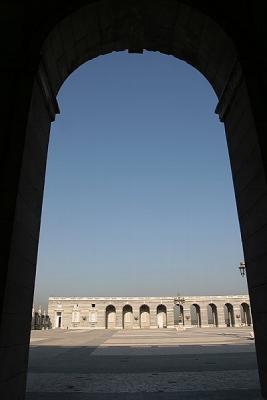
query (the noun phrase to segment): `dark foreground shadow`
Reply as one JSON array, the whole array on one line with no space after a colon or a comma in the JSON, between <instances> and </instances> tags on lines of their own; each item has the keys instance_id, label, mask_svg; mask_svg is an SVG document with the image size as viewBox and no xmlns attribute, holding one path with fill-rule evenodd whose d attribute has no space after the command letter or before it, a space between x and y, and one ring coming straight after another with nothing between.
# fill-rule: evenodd
<instances>
[{"instance_id":1,"label":"dark foreground shadow","mask_svg":"<svg viewBox=\"0 0 267 400\"><path fill-rule=\"evenodd\" d=\"M201 345L155 346L136 347L132 346L112 346L108 347L88 346L81 346L77 347L67 346L53 346L37 345L31 346L29 358L29 363L28 372L35 373L116 373L124 372L137 373L156 371L160 372L232 370L244 370L257 369L257 364L256 355L254 351L254 344L250 343L246 345L223 345L205 346Z\"/></svg>"},{"instance_id":2,"label":"dark foreground shadow","mask_svg":"<svg viewBox=\"0 0 267 400\"><path fill-rule=\"evenodd\" d=\"M251 400L262 399L259 388L256 357L253 343L249 342L247 344L217 345L140 346L55 346L42 344L32 345L30 350L27 393L26 400L115 400L178 400L208 400L212 399L225 400Z\"/></svg>"},{"instance_id":3,"label":"dark foreground shadow","mask_svg":"<svg viewBox=\"0 0 267 400\"><path fill-rule=\"evenodd\" d=\"M163 393L116 393L112 394L100 393L61 393L27 393L26 400L102 400L263 400L259 390L232 390L222 391L218 390L219 391L202 391Z\"/></svg>"}]
</instances>

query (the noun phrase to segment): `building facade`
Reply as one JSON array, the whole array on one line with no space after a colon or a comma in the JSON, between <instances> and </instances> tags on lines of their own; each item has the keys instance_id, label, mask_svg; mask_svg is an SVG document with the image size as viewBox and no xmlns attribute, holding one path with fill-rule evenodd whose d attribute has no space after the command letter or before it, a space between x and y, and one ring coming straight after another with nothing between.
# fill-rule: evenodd
<instances>
[{"instance_id":1,"label":"building facade","mask_svg":"<svg viewBox=\"0 0 267 400\"><path fill-rule=\"evenodd\" d=\"M201 327L217 326L218 327L252 325L249 297L248 295L233 295L231 296L187 296L183 298L167 297L49 297L48 312L51 322L52 328L73 329L128 329L151 328L172 328L178 325L188 327L192 327L196 326Z\"/></svg>"}]
</instances>

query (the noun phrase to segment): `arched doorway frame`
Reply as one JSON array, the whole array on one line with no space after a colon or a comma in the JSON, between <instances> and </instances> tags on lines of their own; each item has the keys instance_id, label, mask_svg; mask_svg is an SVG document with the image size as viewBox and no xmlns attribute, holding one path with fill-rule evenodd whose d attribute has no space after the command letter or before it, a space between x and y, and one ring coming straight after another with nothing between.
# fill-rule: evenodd
<instances>
[{"instance_id":1,"label":"arched doorway frame","mask_svg":"<svg viewBox=\"0 0 267 400\"><path fill-rule=\"evenodd\" d=\"M208 324L211 325L218 327L218 310L216 304L212 303L209 303L207 307L208 319ZM211 314L211 322L210 324L209 318L209 314ZM209 309L210 307L210 311L209 313Z\"/></svg>"},{"instance_id":2,"label":"arched doorway frame","mask_svg":"<svg viewBox=\"0 0 267 400\"><path fill-rule=\"evenodd\" d=\"M167 328L168 321L167 320L167 309L166 305L162 304L159 304L157 307L156 311L157 321L157 327L161 329L162 328Z\"/></svg>"},{"instance_id":3,"label":"arched doorway frame","mask_svg":"<svg viewBox=\"0 0 267 400\"><path fill-rule=\"evenodd\" d=\"M28 320L31 309L37 254L45 168L50 125L59 111L56 96L61 85L74 69L86 61L108 52L127 49L131 52L141 52L145 49L170 54L187 62L199 70L209 81L217 94L219 101L216 111L225 125L245 257L258 356L263 393L267 395L267 363L266 328L267 324L266 301L266 281L264 273L265 259L267 212L265 208L267 191L266 176L267 155L264 149L265 125L262 121L262 115L265 108L265 92L259 85L261 77L257 80L260 58L247 57L247 47L238 40L242 36L242 43L246 42L243 35L238 34L230 39L225 32L229 29L230 19L226 19L224 31L220 25L224 19L205 6L197 5L193 8L183 3L166 0L166 2L147 1L143 9L142 2L132 2L122 8L117 2L106 2L96 1L91 4L77 1L75 5L58 8L49 18L46 14L41 23L34 23L35 34L28 35L29 41L27 65L14 70L17 75L18 93L16 111L10 127L12 140L5 141L7 155L4 160L3 177L5 196L2 200L2 215L9 216L1 228L5 238L2 255L3 263L0 296L1 327L9 326L11 331L18 333L23 344L20 349L23 354L21 363L15 363L6 372L9 385L15 387L15 379L24 379L28 352L30 324ZM6 349L3 364L9 365L15 348L16 335L7 335L4 330L0 345ZM246 38L252 51L250 32ZM250 59L256 64L253 70ZM25 267L27 274L22 273ZM11 321L10 314L15 316Z\"/></svg>"},{"instance_id":4,"label":"arched doorway frame","mask_svg":"<svg viewBox=\"0 0 267 400\"><path fill-rule=\"evenodd\" d=\"M142 304L139 309L139 322L140 328L150 328L150 307L147 305L146 304ZM149 320L143 321L143 319L142 319L144 312L147 320L148 319Z\"/></svg>"},{"instance_id":5,"label":"arched doorway frame","mask_svg":"<svg viewBox=\"0 0 267 400\"><path fill-rule=\"evenodd\" d=\"M224 307L224 311L225 323L227 327L234 327L235 325L235 321L234 308L232 304L230 303L225 303Z\"/></svg>"},{"instance_id":6,"label":"arched doorway frame","mask_svg":"<svg viewBox=\"0 0 267 400\"><path fill-rule=\"evenodd\" d=\"M240 304L240 319L241 325L251 326L252 324L252 320L251 316L250 307L248 303L244 302Z\"/></svg>"},{"instance_id":7,"label":"arched doorway frame","mask_svg":"<svg viewBox=\"0 0 267 400\"><path fill-rule=\"evenodd\" d=\"M133 308L130 304L126 304L123 306L122 313L122 325L123 329L132 329L134 325L134 321Z\"/></svg>"},{"instance_id":8,"label":"arched doorway frame","mask_svg":"<svg viewBox=\"0 0 267 400\"><path fill-rule=\"evenodd\" d=\"M192 325L196 326L200 328L202 324L201 312L201 308L199 304L195 303L192 303L190 307L191 325ZM192 317L196 316L195 317L195 318Z\"/></svg>"},{"instance_id":9,"label":"arched doorway frame","mask_svg":"<svg viewBox=\"0 0 267 400\"><path fill-rule=\"evenodd\" d=\"M174 307L174 324L179 326L180 325L184 326L184 308L182 304L175 304ZM177 321L175 321L175 315L176 313L176 317Z\"/></svg>"},{"instance_id":10,"label":"arched doorway frame","mask_svg":"<svg viewBox=\"0 0 267 400\"><path fill-rule=\"evenodd\" d=\"M105 328L108 329L114 329L116 326L116 307L114 305L110 304L106 307L105 312ZM111 314L114 316L114 321L109 321ZM111 325L113 326L110 326Z\"/></svg>"}]
</instances>

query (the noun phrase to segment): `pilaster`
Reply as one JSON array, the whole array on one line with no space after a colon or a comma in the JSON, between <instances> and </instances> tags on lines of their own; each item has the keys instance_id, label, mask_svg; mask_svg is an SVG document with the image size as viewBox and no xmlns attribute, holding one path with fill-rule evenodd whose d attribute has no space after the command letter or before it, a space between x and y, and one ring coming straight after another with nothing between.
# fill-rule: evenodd
<instances>
[{"instance_id":1,"label":"pilaster","mask_svg":"<svg viewBox=\"0 0 267 400\"><path fill-rule=\"evenodd\" d=\"M123 329L123 313L122 308L118 308L117 310L116 308L116 329Z\"/></svg>"},{"instance_id":2,"label":"pilaster","mask_svg":"<svg viewBox=\"0 0 267 400\"><path fill-rule=\"evenodd\" d=\"M190 305L185 304L184 307L184 326L186 327L190 327L192 326L191 321L191 314Z\"/></svg>"},{"instance_id":3,"label":"pilaster","mask_svg":"<svg viewBox=\"0 0 267 400\"><path fill-rule=\"evenodd\" d=\"M205 303L201 308L200 306L201 322L201 327L209 327L208 318L208 311L207 306Z\"/></svg>"},{"instance_id":4,"label":"pilaster","mask_svg":"<svg viewBox=\"0 0 267 400\"><path fill-rule=\"evenodd\" d=\"M171 308L167 308L167 328L173 328L174 326L174 311L173 307Z\"/></svg>"},{"instance_id":5,"label":"pilaster","mask_svg":"<svg viewBox=\"0 0 267 400\"><path fill-rule=\"evenodd\" d=\"M156 328L158 327L157 322L157 309L153 307L151 307L150 310L150 327L152 328Z\"/></svg>"},{"instance_id":6,"label":"pilaster","mask_svg":"<svg viewBox=\"0 0 267 400\"><path fill-rule=\"evenodd\" d=\"M217 308L218 322L218 326L220 327L224 327L226 326L225 319L224 306L218 306Z\"/></svg>"}]
</instances>

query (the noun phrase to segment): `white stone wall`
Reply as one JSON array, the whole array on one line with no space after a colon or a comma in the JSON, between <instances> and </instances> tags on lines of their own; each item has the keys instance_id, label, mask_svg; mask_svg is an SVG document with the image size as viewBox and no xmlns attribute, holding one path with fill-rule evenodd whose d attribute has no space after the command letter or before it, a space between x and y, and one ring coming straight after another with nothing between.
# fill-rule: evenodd
<instances>
[{"instance_id":1,"label":"white stone wall","mask_svg":"<svg viewBox=\"0 0 267 400\"><path fill-rule=\"evenodd\" d=\"M224 307L226 303L233 307L234 325L238 327L242 326L241 315L241 304L246 303L249 307L249 313L250 311L250 301L248 295L228 295L226 296L189 296L185 297L185 303L183 304L184 310L184 314L185 326L192 326L191 315L190 308L192 304L198 305L200 309L201 319L201 326L206 327L210 326L208 319L208 305L213 303L216 307L217 313L217 321L219 327L226 327Z\"/></svg>"},{"instance_id":2,"label":"white stone wall","mask_svg":"<svg viewBox=\"0 0 267 400\"><path fill-rule=\"evenodd\" d=\"M128 328L135 329L140 328L141 322L141 310L149 308L149 312L146 316L146 327L154 328L163 327L169 328L174 327L174 315L175 297L49 297L48 311L52 324L52 328L75 329L101 329L110 328L123 329L124 326ZM240 306L243 303L247 304L250 310L249 295L235 295L231 296L184 296L183 309L184 326L191 327L193 322L191 307L194 303L199 311L200 317L201 327L215 326L226 327L226 323L224 307L227 303L232 311L234 326L242 326ZM216 316L212 325L208 319L208 308L209 304L213 304ZM108 311L112 310L113 315L108 318Z\"/></svg>"}]
</instances>

